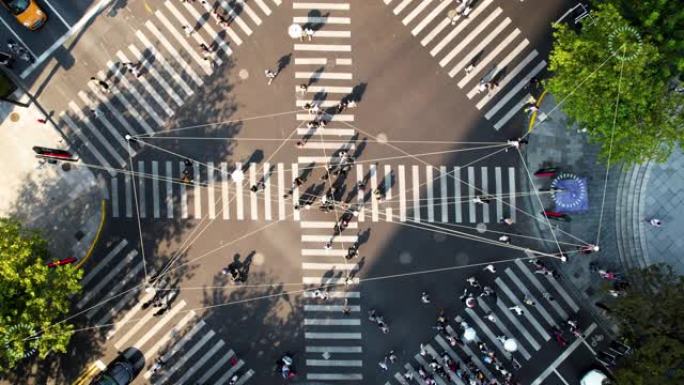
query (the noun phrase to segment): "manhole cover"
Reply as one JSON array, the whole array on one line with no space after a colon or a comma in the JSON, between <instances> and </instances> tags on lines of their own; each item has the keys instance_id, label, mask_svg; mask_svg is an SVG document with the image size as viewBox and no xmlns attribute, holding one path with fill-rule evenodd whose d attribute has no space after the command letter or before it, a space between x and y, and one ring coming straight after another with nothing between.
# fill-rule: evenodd
<instances>
[{"instance_id":1,"label":"manhole cover","mask_svg":"<svg viewBox=\"0 0 684 385\"><path fill-rule=\"evenodd\" d=\"M245 80L249 78L249 71L246 69L241 69L238 74L241 79L244 80Z\"/></svg>"},{"instance_id":2,"label":"manhole cover","mask_svg":"<svg viewBox=\"0 0 684 385\"><path fill-rule=\"evenodd\" d=\"M17 122L20 118L20 114L16 112L12 112L10 115L10 120L13 122Z\"/></svg>"},{"instance_id":3,"label":"manhole cover","mask_svg":"<svg viewBox=\"0 0 684 385\"><path fill-rule=\"evenodd\" d=\"M379 133L376 138L378 143L382 143L385 144L388 142L388 138L387 134L383 133Z\"/></svg>"}]
</instances>

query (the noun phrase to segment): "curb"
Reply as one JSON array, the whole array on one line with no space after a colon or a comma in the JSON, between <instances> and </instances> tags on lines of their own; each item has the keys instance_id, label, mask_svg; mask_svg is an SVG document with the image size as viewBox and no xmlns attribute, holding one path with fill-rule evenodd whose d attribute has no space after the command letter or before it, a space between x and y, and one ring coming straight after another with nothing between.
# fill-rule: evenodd
<instances>
[{"instance_id":1,"label":"curb","mask_svg":"<svg viewBox=\"0 0 684 385\"><path fill-rule=\"evenodd\" d=\"M104 227L106 216L106 200L102 198L101 203L101 217L100 224L97 231L95 236L87 252L83 258L77 263L76 268L79 269L88 261L94 250L98 242L100 236Z\"/></svg>"},{"instance_id":2,"label":"curb","mask_svg":"<svg viewBox=\"0 0 684 385\"><path fill-rule=\"evenodd\" d=\"M528 128L527 133L530 133L532 130L538 114L538 111L534 111L531 116L528 124ZM545 89L542 93L538 99L535 104L536 107L540 107L541 104L546 94L547 94L547 90Z\"/></svg>"}]
</instances>

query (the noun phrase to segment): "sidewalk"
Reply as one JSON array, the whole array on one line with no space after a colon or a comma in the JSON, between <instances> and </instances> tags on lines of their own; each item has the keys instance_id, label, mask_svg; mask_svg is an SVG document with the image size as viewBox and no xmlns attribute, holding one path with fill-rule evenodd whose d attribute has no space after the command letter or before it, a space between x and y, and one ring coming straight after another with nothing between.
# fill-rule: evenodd
<instances>
[{"instance_id":1,"label":"sidewalk","mask_svg":"<svg viewBox=\"0 0 684 385\"><path fill-rule=\"evenodd\" d=\"M0 173L3 177L3 182L0 188L0 216L4 217L13 216L29 227L40 229L48 240L50 251L56 260L72 256L81 259L88 251L96 235L101 219L101 201L105 196L104 180L99 181L88 169L72 164L70 170L63 169L62 164L41 164L32 150L33 146L67 149L59 134L50 122L42 124L36 120L44 117L35 105L25 108L0 101L0 141L3 145L3 150L0 154Z\"/></svg>"}]
</instances>

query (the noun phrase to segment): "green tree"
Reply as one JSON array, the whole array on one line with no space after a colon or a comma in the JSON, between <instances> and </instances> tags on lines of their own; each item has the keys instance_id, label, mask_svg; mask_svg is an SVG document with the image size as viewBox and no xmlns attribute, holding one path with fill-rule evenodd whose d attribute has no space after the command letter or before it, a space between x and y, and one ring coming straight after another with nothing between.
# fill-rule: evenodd
<instances>
[{"instance_id":1,"label":"green tree","mask_svg":"<svg viewBox=\"0 0 684 385\"><path fill-rule=\"evenodd\" d=\"M614 374L619 385L684 384L684 321L684 278L673 273L671 267L664 265L655 265L637 272L627 295L617 299L612 307L614 317L618 321L621 333L628 343L635 348L633 354L621 362Z\"/></svg>"},{"instance_id":2,"label":"green tree","mask_svg":"<svg viewBox=\"0 0 684 385\"><path fill-rule=\"evenodd\" d=\"M80 271L70 265L50 269L45 265L50 259L46 242L37 232L23 228L16 220L0 218L0 372L15 367L24 356L36 351L41 358L45 358L50 351L65 352L74 327L66 322L52 324L68 312L70 303L69 296L80 291Z\"/></svg>"},{"instance_id":3,"label":"green tree","mask_svg":"<svg viewBox=\"0 0 684 385\"><path fill-rule=\"evenodd\" d=\"M682 109L683 95L668 90L670 79L662 70L663 56L655 46L640 38L639 34L619 13L613 5L605 4L597 7L579 32L563 24L554 25L554 44L550 57L549 68L554 74L547 82L547 89L556 96L563 110L574 122L587 129L590 141L601 145L601 154L605 161L610 152L613 161L624 161L628 163L640 163L650 159L664 161L684 137L684 118Z\"/></svg>"}]
</instances>

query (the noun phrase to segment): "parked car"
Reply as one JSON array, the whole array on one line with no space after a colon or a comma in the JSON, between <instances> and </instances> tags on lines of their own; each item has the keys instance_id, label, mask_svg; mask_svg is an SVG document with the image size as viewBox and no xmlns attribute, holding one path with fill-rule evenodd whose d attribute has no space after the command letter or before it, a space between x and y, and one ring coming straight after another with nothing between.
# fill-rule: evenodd
<instances>
[{"instance_id":1,"label":"parked car","mask_svg":"<svg viewBox=\"0 0 684 385\"><path fill-rule=\"evenodd\" d=\"M47 15L38 5L35 0L0 0L3 5L22 25L30 30L36 30L43 26L47 19Z\"/></svg>"}]
</instances>

